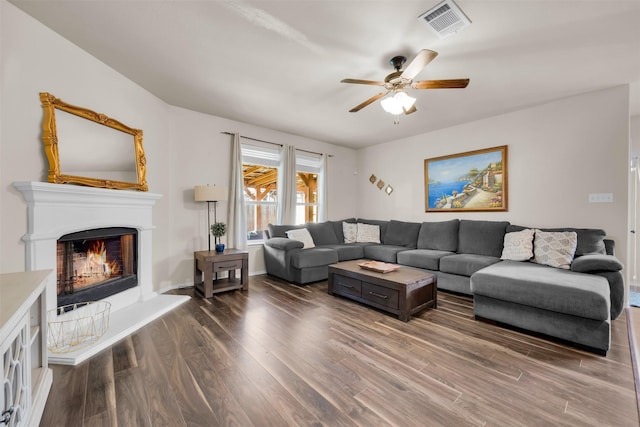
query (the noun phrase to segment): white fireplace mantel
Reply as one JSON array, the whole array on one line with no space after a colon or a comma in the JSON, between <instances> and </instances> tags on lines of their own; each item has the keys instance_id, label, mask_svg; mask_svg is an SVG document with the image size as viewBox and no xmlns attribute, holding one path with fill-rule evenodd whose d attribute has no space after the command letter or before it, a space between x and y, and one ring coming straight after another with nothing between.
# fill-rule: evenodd
<instances>
[{"instance_id":1,"label":"white fireplace mantel","mask_svg":"<svg viewBox=\"0 0 640 427\"><path fill-rule=\"evenodd\" d=\"M14 182L14 186L22 193L28 207L28 229L23 238L26 244L26 271L51 269L57 271L57 240L63 235L84 230L107 227L130 227L138 230L138 286L104 299L111 303L111 322L109 330L95 345L84 350L80 354L68 353L64 355L50 354L49 363L72 364L79 363L189 299L185 296L159 295L153 290L152 267L152 232L154 227L152 221L153 206L162 196L154 193L86 187L73 185L38 182ZM47 289L47 310L56 309L56 290L55 283Z\"/></svg>"}]
</instances>

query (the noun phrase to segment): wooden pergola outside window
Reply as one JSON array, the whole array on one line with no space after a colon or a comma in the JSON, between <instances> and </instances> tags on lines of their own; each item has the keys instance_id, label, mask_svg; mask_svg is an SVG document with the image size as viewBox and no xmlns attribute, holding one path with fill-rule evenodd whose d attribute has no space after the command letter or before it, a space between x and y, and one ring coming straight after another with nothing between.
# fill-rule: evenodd
<instances>
[{"instance_id":1,"label":"wooden pergola outside window","mask_svg":"<svg viewBox=\"0 0 640 427\"><path fill-rule=\"evenodd\" d=\"M265 230L269 222L275 223L275 210L270 208L265 204L261 206L260 202L277 202L277 168L266 166L244 163L243 168L244 191L247 200L258 203L253 205L255 209L255 218L247 218L248 232ZM304 218L302 222L317 222L318 185L316 173L297 172L297 205L304 205Z\"/></svg>"}]
</instances>

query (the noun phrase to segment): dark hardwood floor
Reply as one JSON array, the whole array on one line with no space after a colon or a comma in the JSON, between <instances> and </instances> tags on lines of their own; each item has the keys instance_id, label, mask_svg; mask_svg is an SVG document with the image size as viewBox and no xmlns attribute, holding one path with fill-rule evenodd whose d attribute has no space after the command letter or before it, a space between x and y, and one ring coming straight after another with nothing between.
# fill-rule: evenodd
<instances>
[{"instance_id":1,"label":"dark hardwood floor","mask_svg":"<svg viewBox=\"0 0 640 427\"><path fill-rule=\"evenodd\" d=\"M383 313L326 293L327 281L305 286L291 285L268 276L252 276L248 293L234 291L216 295L209 300L195 298L77 367L53 365L54 382L42 419L42 426L375 426L638 426L639 422L625 315L613 322L612 347L606 358L551 341L474 320L471 299L439 291L437 309L424 311L406 323ZM192 294L192 289L174 292Z\"/></svg>"}]
</instances>

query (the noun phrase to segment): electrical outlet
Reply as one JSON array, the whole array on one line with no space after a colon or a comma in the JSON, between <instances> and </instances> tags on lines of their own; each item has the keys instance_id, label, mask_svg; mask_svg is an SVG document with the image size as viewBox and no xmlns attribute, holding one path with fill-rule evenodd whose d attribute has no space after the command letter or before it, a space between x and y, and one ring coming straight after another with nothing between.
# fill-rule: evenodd
<instances>
[{"instance_id":1,"label":"electrical outlet","mask_svg":"<svg viewBox=\"0 0 640 427\"><path fill-rule=\"evenodd\" d=\"M613 193L590 193L588 199L590 204L591 203L612 203L613 201Z\"/></svg>"}]
</instances>

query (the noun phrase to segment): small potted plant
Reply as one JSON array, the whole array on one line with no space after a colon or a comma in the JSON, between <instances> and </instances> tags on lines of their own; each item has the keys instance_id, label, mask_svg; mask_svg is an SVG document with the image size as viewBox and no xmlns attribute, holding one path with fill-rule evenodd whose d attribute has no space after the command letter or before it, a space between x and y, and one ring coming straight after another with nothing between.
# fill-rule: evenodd
<instances>
[{"instance_id":1,"label":"small potted plant","mask_svg":"<svg viewBox=\"0 0 640 427\"><path fill-rule=\"evenodd\" d=\"M225 246L224 244L220 243L220 238L226 234L226 224L222 222L215 222L211 227L211 232L215 239L215 248L216 252L224 252Z\"/></svg>"}]
</instances>

